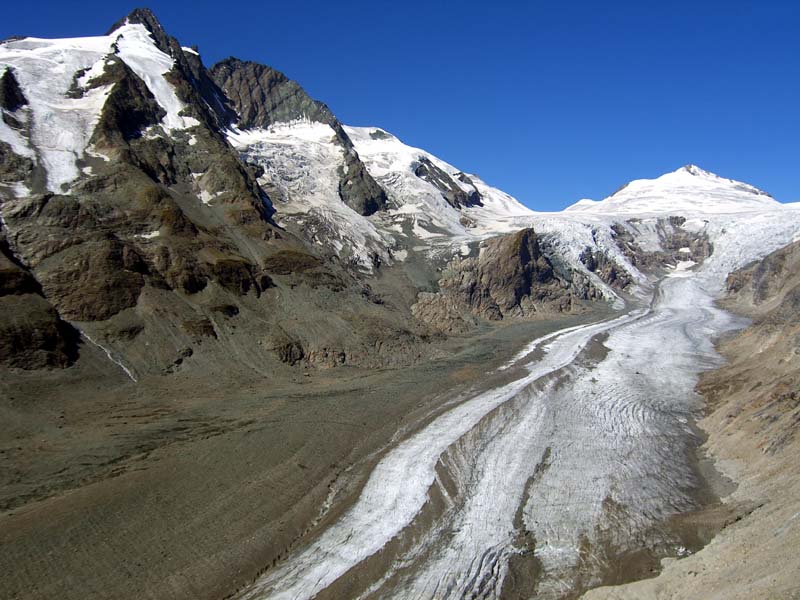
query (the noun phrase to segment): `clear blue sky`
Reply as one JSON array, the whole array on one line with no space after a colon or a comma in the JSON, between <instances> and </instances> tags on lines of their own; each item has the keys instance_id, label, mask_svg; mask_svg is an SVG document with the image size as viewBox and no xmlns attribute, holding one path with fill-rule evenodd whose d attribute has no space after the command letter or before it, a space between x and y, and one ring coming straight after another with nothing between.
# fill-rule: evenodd
<instances>
[{"instance_id":1,"label":"clear blue sky","mask_svg":"<svg viewBox=\"0 0 800 600\"><path fill-rule=\"evenodd\" d=\"M346 124L382 126L408 143L423 148L505 190L536 210L557 210L583 197L602 198L630 179L656 176L689 163L761 187L781 201L800 201L800 3L796 0L657 2L638 1L424 2L344 2L295 0L290 2L239 2L149 3L167 30L185 45L198 44L207 66L228 55L267 63L299 81L315 98L325 101ZM102 33L135 4L88 0L82 3L50 2L10 2L3 5L0 38L13 34L61 37Z\"/></svg>"}]
</instances>

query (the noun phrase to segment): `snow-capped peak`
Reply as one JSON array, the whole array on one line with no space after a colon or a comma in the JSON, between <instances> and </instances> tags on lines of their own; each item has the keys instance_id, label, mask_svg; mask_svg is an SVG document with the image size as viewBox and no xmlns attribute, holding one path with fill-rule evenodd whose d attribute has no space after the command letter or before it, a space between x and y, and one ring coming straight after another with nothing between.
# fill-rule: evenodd
<instances>
[{"instance_id":1,"label":"snow-capped peak","mask_svg":"<svg viewBox=\"0 0 800 600\"><path fill-rule=\"evenodd\" d=\"M112 86L89 87L76 96L71 88L77 84L85 85L102 75L111 55L116 55L143 81L166 113L162 125L165 131L188 128L200 124L196 119L181 115L184 107L165 75L173 67L174 59L159 49L146 25L126 21L106 36L57 39L25 38L9 40L0 44L0 71L11 70L18 80L31 112L30 141L47 173L47 188L55 192L63 192L80 173L76 162L85 156L93 131ZM6 126L0 133L0 139L13 142L12 147L18 154L32 155L34 151L9 134Z\"/></svg>"},{"instance_id":2,"label":"snow-capped peak","mask_svg":"<svg viewBox=\"0 0 800 600\"><path fill-rule=\"evenodd\" d=\"M499 222L522 216L532 216L532 212L511 196L483 182L478 176L464 172L422 149L407 145L395 136L379 127L344 127L357 151L373 178L386 189L394 204L390 214L409 216L415 220L415 232L423 238L441 234L460 235L467 234L464 223L469 223L473 233L499 228ZM417 169L423 161L427 161L449 178L452 183L467 194L477 193L481 201L456 208L443 199L442 191L418 174Z\"/></svg>"},{"instance_id":3,"label":"snow-capped peak","mask_svg":"<svg viewBox=\"0 0 800 600\"><path fill-rule=\"evenodd\" d=\"M587 212L607 214L717 214L738 213L776 208L782 206L765 192L748 184L719 176L692 164L687 165L654 179L641 179L630 182L602 201L581 200L565 210L575 212Z\"/></svg>"}]
</instances>

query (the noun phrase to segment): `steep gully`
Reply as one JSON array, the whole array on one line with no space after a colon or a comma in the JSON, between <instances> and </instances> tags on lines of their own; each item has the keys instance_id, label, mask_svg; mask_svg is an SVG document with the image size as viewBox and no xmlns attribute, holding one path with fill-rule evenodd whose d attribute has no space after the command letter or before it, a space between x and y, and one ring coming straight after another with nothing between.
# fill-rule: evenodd
<instances>
[{"instance_id":1,"label":"steep gully","mask_svg":"<svg viewBox=\"0 0 800 600\"><path fill-rule=\"evenodd\" d=\"M691 423L702 405L693 390L699 372L720 364L711 339L739 324L730 315L717 308L690 271L675 271L654 287L649 307L636 307L617 318L561 330L534 341L507 367L520 373L511 383L482 392L446 411L388 451L376 465L356 502L333 524L242 593L241 598L306 598L319 597L476 598L521 597L564 598L601 583L614 562L634 556L645 546L655 555L687 553L679 536L666 525L670 516L696 508L696 491L701 484L694 465L699 438Z\"/></svg>"}]
</instances>

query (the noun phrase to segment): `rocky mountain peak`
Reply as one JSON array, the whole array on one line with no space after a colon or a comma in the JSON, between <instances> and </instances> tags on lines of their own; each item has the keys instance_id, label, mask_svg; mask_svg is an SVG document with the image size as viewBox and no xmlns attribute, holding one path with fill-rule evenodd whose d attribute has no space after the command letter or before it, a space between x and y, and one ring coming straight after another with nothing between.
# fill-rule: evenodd
<instances>
[{"instance_id":1,"label":"rocky mountain peak","mask_svg":"<svg viewBox=\"0 0 800 600\"><path fill-rule=\"evenodd\" d=\"M136 8L126 17L114 23L105 35L110 35L126 25L143 25L149 31L155 42L158 49L174 58L176 53L175 50L180 48L176 40L169 35L153 12L148 8Z\"/></svg>"},{"instance_id":2,"label":"rocky mountain peak","mask_svg":"<svg viewBox=\"0 0 800 600\"><path fill-rule=\"evenodd\" d=\"M136 8L124 18L114 23L105 35L110 35L122 27L128 24L142 24L152 35L160 50L169 53L169 37L161 24L153 12L148 8Z\"/></svg>"},{"instance_id":3,"label":"rocky mountain peak","mask_svg":"<svg viewBox=\"0 0 800 600\"><path fill-rule=\"evenodd\" d=\"M279 122L289 122L303 119L335 126L337 122L335 117L325 105L312 99L300 85L272 67L250 61L244 61L232 56L214 65L210 70L212 78L225 92L233 103L239 116L238 126L243 129L264 128Z\"/></svg>"},{"instance_id":4,"label":"rocky mountain peak","mask_svg":"<svg viewBox=\"0 0 800 600\"><path fill-rule=\"evenodd\" d=\"M231 102L238 115L237 126L242 129L267 129L275 124L308 121L326 124L331 128L335 142L344 149L345 167L342 171L339 184L339 196L344 203L361 215L370 215L386 207L388 200L385 192L373 179L359 158L352 141L339 121L326 105L311 98L300 85L272 67L231 57L219 62L210 69L211 77Z\"/></svg>"}]
</instances>

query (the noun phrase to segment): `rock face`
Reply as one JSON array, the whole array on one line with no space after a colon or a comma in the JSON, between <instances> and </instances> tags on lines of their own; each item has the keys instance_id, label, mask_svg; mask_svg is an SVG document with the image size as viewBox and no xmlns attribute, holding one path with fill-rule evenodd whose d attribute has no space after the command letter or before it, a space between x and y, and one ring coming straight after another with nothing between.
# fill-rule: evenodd
<instances>
[{"instance_id":1,"label":"rock face","mask_svg":"<svg viewBox=\"0 0 800 600\"><path fill-rule=\"evenodd\" d=\"M601 252L587 247L580 256L580 260L586 267L588 271L597 274L601 280L613 288L619 290L624 290L632 283L632 279L627 272Z\"/></svg>"},{"instance_id":2,"label":"rock face","mask_svg":"<svg viewBox=\"0 0 800 600\"><path fill-rule=\"evenodd\" d=\"M361 215L370 215L384 208L387 202L386 194L369 174L357 154L350 139L340 123L326 105L312 99L297 82L289 79L283 74L265 65L229 58L213 66L210 72L215 81L230 99L239 115L238 126L243 129L266 128L273 124L304 120L328 124L334 132L336 142L344 149L345 165L339 174L339 194L342 201Z\"/></svg>"},{"instance_id":3,"label":"rock face","mask_svg":"<svg viewBox=\"0 0 800 600\"><path fill-rule=\"evenodd\" d=\"M6 69L0 77L0 107L6 111L13 112L26 105L27 101L19 86L19 85L11 69ZM7 118L4 114L4 120Z\"/></svg>"},{"instance_id":4,"label":"rock face","mask_svg":"<svg viewBox=\"0 0 800 600\"><path fill-rule=\"evenodd\" d=\"M426 181L434 185L441 193L443 198L454 208L459 209L466 206L482 206L481 195L475 188L469 193L464 190L445 172L434 164L431 160L426 157L420 157L419 164L414 171L417 176ZM467 183L474 188L474 185L466 174L460 173L459 178L463 183Z\"/></svg>"},{"instance_id":5,"label":"rock face","mask_svg":"<svg viewBox=\"0 0 800 600\"><path fill-rule=\"evenodd\" d=\"M140 137L147 127L158 125L166 113L158 104L144 82L121 60L111 55L106 62L106 67L102 76L92 79L86 89L75 86L72 97L81 97L87 90L110 84L113 86L93 135L93 143L102 147L113 147L129 143L133 139Z\"/></svg>"},{"instance_id":6,"label":"rock face","mask_svg":"<svg viewBox=\"0 0 800 600\"><path fill-rule=\"evenodd\" d=\"M508 318L532 316L537 313L548 314L568 312L576 308L575 301L586 298L593 288L576 274L560 272L546 255L534 230L529 227L512 234L491 239L483 243L478 256L464 259L458 258L448 264L439 283L440 290L436 293L421 293L413 309L414 315L444 331L465 330L473 320L465 314L492 321Z\"/></svg>"},{"instance_id":7,"label":"rock face","mask_svg":"<svg viewBox=\"0 0 800 600\"><path fill-rule=\"evenodd\" d=\"M53 307L42 295L39 285L30 273L14 259L4 241L0 239L0 365L28 369L47 367L66 367L77 358L77 332L61 319Z\"/></svg>"},{"instance_id":8,"label":"rock face","mask_svg":"<svg viewBox=\"0 0 800 600\"><path fill-rule=\"evenodd\" d=\"M652 234L658 241L658 248L643 248L637 240L637 236L641 235L644 224L638 219L630 219L612 226L614 240L621 251L633 266L645 272L655 272L676 264L681 261L692 261L699 264L713 253L713 247L705 233L686 230L683 226L686 218L678 216L657 218ZM623 290L631 281L617 265L608 264L604 257L588 249L580 258L591 272L599 268L598 274L610 285Z\"/></svg>"},{"instance_id":9,"label":"rock face","mask_svg":"<svg viewBox=\"0 0 800 600\"><path fill-rule=\"evenodd\" d=\"M334 366L343 362L378 364L408 360L413 346L425 332L409 316L379 302L351 272L334 261L321 259L313 245L275 225L272 201L258 183L259 169L244 163L226 138L225 128L235 121L255 127L310 114L331 125L345 151L347 173L341 171L341 199L364 214L382 208L386 194L367 174L342 127L326 107L309 99L298 85L266 67L230 60L216 72L231 93L250 84L257 111L239 117L233 109L244 107L242 92L229 99L204 67L198 55L167 35L149 10L136 10L110 30L109 53L91 68L77 69L63 99L78 102L102 91L106 94L90 133L86 155L77 160L78 176L58 193L47 190L47 163L40 159L30 127L32 113L15 70L26 63L2 69L0 88L3 120L20 138L17 148L0 141L0 207L7 258L4 264L3 364L16 367L67 366L75 359L75 334L69 320L141 375L168 373L202 364L221 369L236 355L270 363ZM149 77L140 76L112 37L132 24L144 25L156 49L172 59L172 68L162 76L181 104L182 127L168 126L162 88ZM387 342L381 355L373 351L376 337L398 333L397 354ZM266 341L284 329L290 344L276 349ZM236 323L250 322L245 333ZM19 150L23 143L33 152Z\"/></svg>"}]
</instances>

